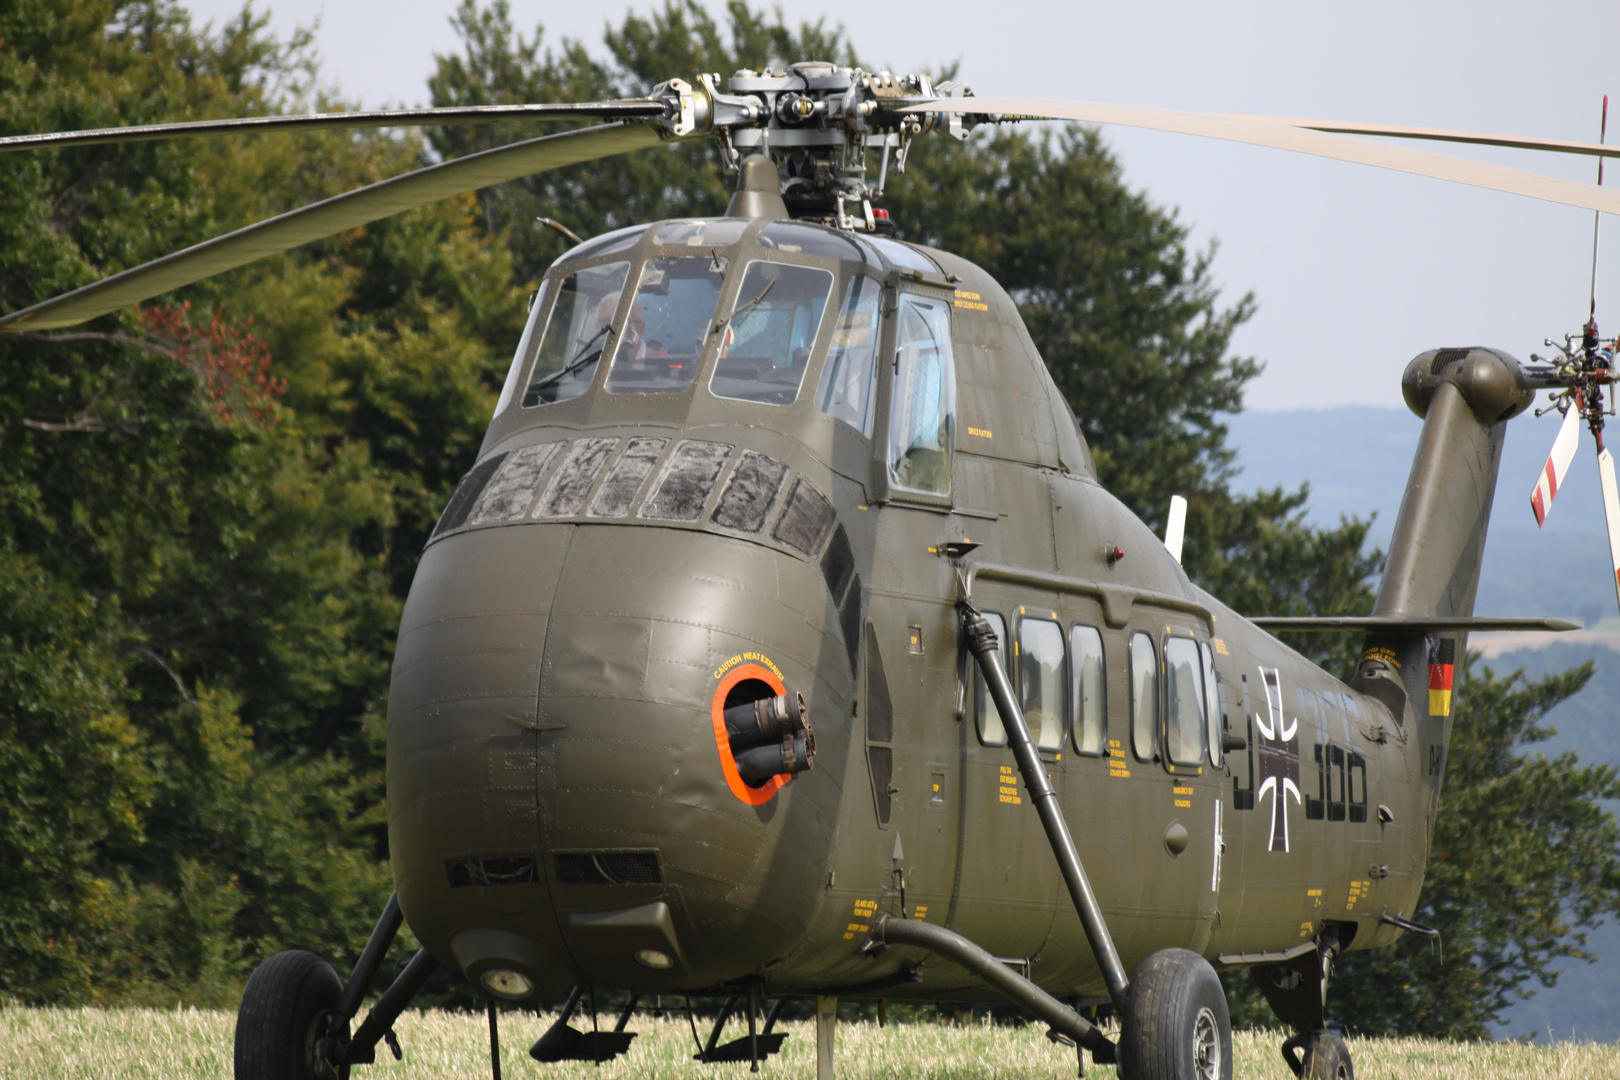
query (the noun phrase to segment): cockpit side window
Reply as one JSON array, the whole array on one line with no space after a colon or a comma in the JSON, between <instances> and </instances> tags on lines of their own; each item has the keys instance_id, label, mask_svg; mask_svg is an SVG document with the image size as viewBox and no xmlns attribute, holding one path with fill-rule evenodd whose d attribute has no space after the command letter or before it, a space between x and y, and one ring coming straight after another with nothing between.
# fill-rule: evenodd
<instances>
[{"instance_id":1,"label":"cockpit side window","mask_svg":"<svg viewBox=\"0 0 1620 1080\"><path fill-rule=\"evenodd\" d=\"M615 347L606 385L610 393L677 393L690 385L711 331L728 261L715 253L698 256L650 258L642 269L636 292Z\"/></svg>"},{"instance_id":2,"label":"cockpit side window","mask_svg":"<svg viewBox=\"0 0 1620 1080\"><path fill-rule=\"evenodd\" d=\"M950 337L949 311L945 301L904 293L900 300L897 331L896 379L893 390L889 431L888 462L890 481L897 486L931 494L949 494L954 444L955 382Z\"/></svg>"},{"instance_id":3,"label":"cockpit side window","mask_svg":"<svg viewBox=\"0 0 1620 1080\"><path fill-rule=\"evenodd\" d=\"M841 308L832 335L816 395L816 406L823 412L850 425L870 438L873 418L872 403L876 363L881 331L880 305L881 287L877 279L856 273L848 280Z\"/></svg>"},{"instance_id":4,"label":"cockpit side window","mask_svg":"<svg viewBox=\"0 0 1620 1080\"><path fill-rule=\"evenodd\" d=\"M628 274L629 262L617 262L570 272L559 282L539 350L522 403L525 408L571 399L584 393L591 385L598 362L605 348L611 343L611 322ZM522 354L534 339L533 326L547 316L544 303L537 303L520 349L521 360L515 359L514 370L521 370L528 356Z\"/></svg>"},{"instance_id":5,"label":"cockpit side window","mask_svg":"<svg viewBox=\"0 0 1620 1080\"><path fill-rule=\"evenodd\" d=\"M533 354L535 335L543 330L547 306L554 281L545 279L531 299L528 318L513 358L492 416L498 416L505 411L515 396L526 364Z\"/></svg>"},{"instance_id":6,"label":"cockpit side window","mask_svg":"<svg viewBox=\"0 0 1620 1080\"><path fill-rule=\"evenodd\" d=\"M833 284L833 276L828 270L756 260L748 265L737 299L738 307L720 330L719 358L710 383L710 391L718 397L780 405L792 404L798 394Z\"/></svg>"}]
</instances>

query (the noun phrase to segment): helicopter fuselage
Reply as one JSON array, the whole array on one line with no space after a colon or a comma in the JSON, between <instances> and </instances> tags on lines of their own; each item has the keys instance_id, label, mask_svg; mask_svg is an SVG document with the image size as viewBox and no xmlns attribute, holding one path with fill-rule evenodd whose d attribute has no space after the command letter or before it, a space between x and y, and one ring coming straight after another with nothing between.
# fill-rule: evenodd
<instances>
[{"instance_id":1,"label":"helicopter fuselage","mask_svg":"<svg viewBox=\"0 0 1620 1080\"><path fill-rule=\"evenodd\" d=\"M1445 743L1449 711L1397 710L1346 686L1196 587L1150 529L1099 484L1084 441L1007 294L979 268L949 254L794 222L723 219L626 229L575 249L548 272L484 445L423 555L399 633L388 720L389 847L402 912L425 948L478 984L488 972L518 971L535 999L578 983L648 992L699 990L759 977L769 992L964 1000L987 993L962 970L909 949L864 949L880 912L941 924L969 938L1059 996L1100 998L1104 984L995 717L959 642L959 598L996 617L1005 661L1124 962L1178 946L1231 966L1279 961L1331 925L1348 948L1384 945L1400 932L1379 916L1412 913L1420 889L1440 777L1426 762ZM814 767L750 784L739 773L723 719L727 706L790 692L803 694L814 735Z\"/></svg>"}]
</instances>

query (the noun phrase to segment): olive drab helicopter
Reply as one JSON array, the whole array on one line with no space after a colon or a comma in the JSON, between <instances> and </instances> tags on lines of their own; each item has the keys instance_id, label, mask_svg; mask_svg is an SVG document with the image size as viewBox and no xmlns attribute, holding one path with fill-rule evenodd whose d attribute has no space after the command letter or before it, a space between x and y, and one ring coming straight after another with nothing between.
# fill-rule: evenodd
<instances>
[{"instance_id":1,"label":"olive drab helicopter","mask_svg":"<svg viewBox=\"0 0 1620 1080\"><path fill-rule=\"evenodd\" d=\"M1282 1052L1296 1075L1350 1077L1350 1055L1327 1021L1333 959L1429 930L1415 922L1452 720L1452 673L1470 630L1572 628L1561 620L1476 618L1473 603L1506 423L1545 388L1591 394L1598 360L1524 364L1493 348L1423 351L1404 371L1403 393L1424 427L1373 611L1363 618L1247 619L1193 584L1179 563L1180 535L1158 536L1098 483L1088 447L1005 290L963 258L899 240L875 201L923 134L965 138L983 123L1045 119L1144 126L1326 156L1620 214L1620 192L1354 137L1371 133L1603 155L1604 146L1413 129L972 96L967 86L809 62L785 68L667 81L637 100L210 121L0 140L4 151L195 134L582 117L603 121L432 166L270 219L1 318L0 330L63 328L257 259L436 199L679 139L714 139L738 183L724 217L643 223L578 243L545 273L482 447L426 544L398 633L386 727L388 828L395 892L346 980L318 955L294 949L264 960L247 984L234 1041L238 1078L339 1077L374 1059L401 1012L438 967L454 968L487 1003L497 1077L497 1003L566 1003L530 1051L538 1061L605 1060L627 1051L643 996L693 994L724 998L700 1059L758 1064L779 1048L782 1001L814 998L819 1080L832 1078L838 998L933 1002L1011 1000L1085 1055L1133 1078L1231 1077L1230 1021L1217 970L1246 969L1292 1034ZM1271 636L1282 629L1358 632L1366 638L1352 682L1342 683ZM384 955L404 923L422 947L361 1017ZM594 1022L598 990L627 994L615 1025Z\"/></svg>"}]
</instances>

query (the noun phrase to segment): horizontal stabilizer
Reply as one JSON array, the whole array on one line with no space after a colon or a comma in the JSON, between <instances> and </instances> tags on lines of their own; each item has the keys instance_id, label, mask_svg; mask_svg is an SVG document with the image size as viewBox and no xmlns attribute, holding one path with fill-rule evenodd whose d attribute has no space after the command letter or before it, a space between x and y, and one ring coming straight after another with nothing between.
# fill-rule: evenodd
<instances>
[{"instance_id":1,"label":"horizontal stabilizer","mask_svg":"<svg viewBox=\"0 0 1620 1080\"><path fill-rule=\"evenodd\" d=\"M1274 617L1257 617L1249 620L1255 625L1270 632L1332 632L1339 631L1438 632L1527 631L1566 631L1580 629L1579 623L1552 617L1417 617L1383 616L1303 617L1278 616Z\"/></svg>"}]
</instances>

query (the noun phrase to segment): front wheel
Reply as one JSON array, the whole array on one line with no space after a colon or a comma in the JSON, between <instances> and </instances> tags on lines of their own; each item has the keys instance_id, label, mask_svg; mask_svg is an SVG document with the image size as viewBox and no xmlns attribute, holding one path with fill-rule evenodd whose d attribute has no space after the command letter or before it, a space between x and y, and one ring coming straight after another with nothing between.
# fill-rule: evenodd
<instances>
[{"instance_id":1,"label":"front wheel","mask_svg":"<svg viewBox=\"0 0 1620 1080\"><path fill-rule=\"evenodd\" d=\"M249 978L239 1010L234 1045L234 1073L236 1080L340 1080L347 1075L347 1065L334 1067L317 1055L317 1042L323 1035L327 1018L339 1001L344 987L334 969L316 954L302 950L286 950L261 963Z\"/></svg>"},{"instance_id":2,"label":"front wheel","mask_svg":"<svg viewBox=\"0 0 1620 1080\"><path fill-rule=\"evenodd\" d=\"M1296 1075L1306 1080L1354 1080L1353 1064L1349 1050L1341 1037L1331 1031L1320 1031L1296 1035L1283 1044L1283 1058Z\"/></svg>"},{"instance_id":3,"label":"front wheel","mask_svg":"<svg viewBox=\"0 0 1620 1080\"><path fill-rule=\"evenodd\" d=\"M1119 1073L1124 1080L1232 1080L1232 1040L1228 1006L1218 978L1210 964L1196 953L1182 949L1166 949L1148 956L1135 969L1125 1009L1119 1048Z\"/></svg>"}]
</instances>

